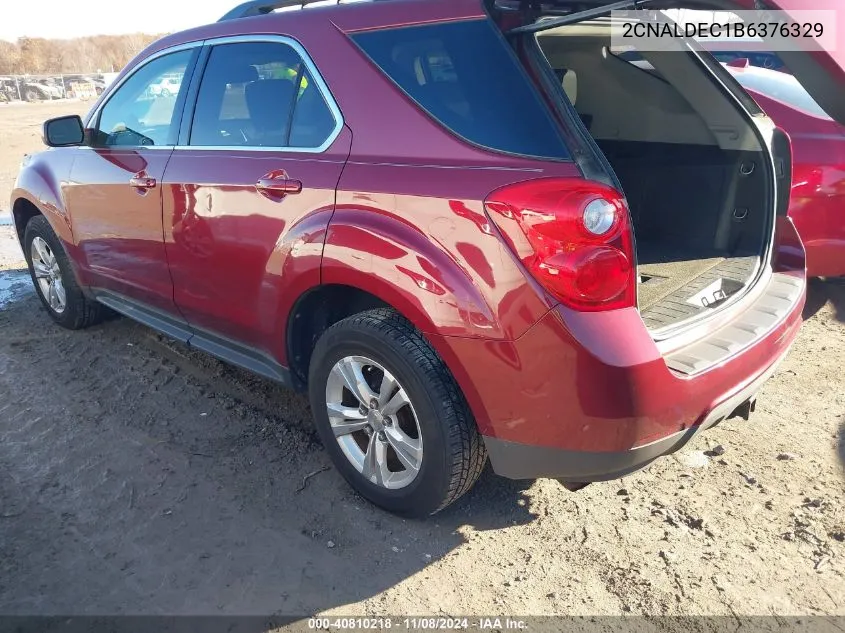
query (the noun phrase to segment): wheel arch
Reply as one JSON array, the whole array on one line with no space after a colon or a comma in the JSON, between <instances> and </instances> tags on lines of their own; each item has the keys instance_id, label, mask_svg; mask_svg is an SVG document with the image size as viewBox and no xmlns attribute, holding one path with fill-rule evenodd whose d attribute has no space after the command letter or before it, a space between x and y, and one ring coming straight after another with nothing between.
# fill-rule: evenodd
<instances>
[{"instance_id":1,"label":"wheel arch","mask_svg":"<svg viewBox=\"0 0 845 633\"><path fill-rule=\"evenodd\" d=\"M58 184L54 187L51 183L56 183L52 170L46 165L34 161L21 171L11 198L11 211L16 233L22 250L25 250L24 240L27 225L33 217L44 217L58 238L68 256L72 272L78 285L86 293L85 270L75 243L69 215L65 211Z\"/></svg>"},{"instance_id":2,"label":"wheel arch","mask_svg":"<svg viewBox=\"0 0 845 633\"><path fill-rule=\"evenodd\" d=\"M330 327L341 320L359 313L378 308L388 308L400 315L419 331L423 338L439 353L443 352L443 337L437 334L434 324L429 317L402 301L398 293L385 292L387 286L363 288L356 285L336 283L327 283L307 289L294 302L287 318L285 347L287 362L297 388L305 388L312 353L320 336Z\"/></svg>"},{"instance_id":3,"label":"wheel arch","mask_svg":"<svg viewBox=\"0 0 845 633\"><path fill-rule=\"evenodd\" d=\"M27 225L32 218L40 215L44 215L40 208L36 204L26 197L19 197L14 200L12 207L12 214L15 228L18 238L20 244L23 245L25 231Z\"/></svg>"},{"instance_id":4,"label":"wheel arch","mask_svg":"<svg viewBox=\"0 0 845 633\"><path fill-rule=\"evenodd\" d=\"M440 357L458 384L477 420L486 420L487 414L475 386L461 358L454 353L448 338L433 332L430 320L413 319L385 296L354 286L339 284L325 284L308 289L295 301L288 317L286 332L286 356L294 387L300 391L306 391L308 386L308 376L312 355L319 337L334 324L355 314L378 308L389 308L410 322Z\"/></svg>"},{"instance_id":5,"label":"wheel arch","mask_svg":"<svg viewBox=\"0 0 845 633\"><path fill-rule=\"evenodd\" d=\"M391 308L401 315L402 313L380 296L357 287L343 284L324 284L312 288L302 293L294 303L289 315L286 331L286 345L288 364L296 388L302 390L306 388L311 357L317 342L322 334L334 324L350 316L376 308Z\"/></svg>"},{"instance_id":6,"label":"wheel arch","mask_svg":"<svg viewBox=\"0 0 845 633\"><path fill-rule=\"evenodd\" d=\"M17 231L21 240L27 223L30 218L39 214L45 216L53 229L67 247L73 245L74 241L70 215L67 211L62 191L62 183L68 181L75 154L71 151L60 149L40 153L25 157L11 196L11 205Z\"/></svg>"},{"instance_id":7,"label":"wheel arch","mask_svg":"<svg viewBox=\"0 0 845 633\"><path fill-rule=\"evenodd\" d=\"M322 288L348 288L362 301L372 302L364 308L389 307L410 322L441 358L457 381L476 417L484 416L475 387L460 358L453 353L448 341L453 338L483 340L509 340L509 335L518 334L511 322L506 327L501 320L502 306L490 301L462 264L451 255L443 242L424 233L407 221L383 209L357 207L351 205L337 207L327 230L320 271ZM307 376L312 352L321 331L312 325L310 330L297 323L298 318L311 323L320 321L309 316L308 308L317 305L306 300L312 289L302 294L289 314L287 333L287 361L298 387L306 386L297 376ZM518 325L532 309L522 309L524 295L519 286L498 298L506 304L505 315ZM341 315L339 320L356 312ZM330 327L335 321L320 326Z\"/></svg>"},{"instance_id":8,"label":"wheel arch","mask_svg":"<svg viewBox=\"0 0 845 633\"><path fill-rule=\"evenodd\" d=\"M31 218L38 216L44 216L48 221L55 232L63 242L66 248L72 248L74 244L73 235L68 217L54 202L38 200L27 191L17 190L12 198L12 216L19 241L23 246L23 240L26 227Z\"/></svg>"},{"instance_id":9,"label":"wheel arch","mask_svg":"<svg viewBox=\"0 0 845 633\"><path fill-rule=\"evenodd\" d=\"M421 332L478 338L505 338L498 312L481 290L471 274L440 240L424 232L404 218L386 210L339 207L335 212L327 231L321 266L321 283L353 286L377 297L397 310Z\"/></svg>"}]
</instances>

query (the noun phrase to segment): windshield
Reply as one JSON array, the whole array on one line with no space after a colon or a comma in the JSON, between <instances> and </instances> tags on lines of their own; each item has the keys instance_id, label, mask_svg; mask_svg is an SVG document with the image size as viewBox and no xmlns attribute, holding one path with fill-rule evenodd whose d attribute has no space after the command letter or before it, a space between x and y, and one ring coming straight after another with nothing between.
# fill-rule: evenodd
<instances>
[{"instance_id":1,"label":"windshield","mask_svg":"<svg viewBox=\"0 0 845 633\"><path fill-rule=\"evenodd\" d=\"M753 66L733 73L734 77L743 87L757 92L765 96L779 101L817 117L829 120L831 119L802 86L795 77L775 71L756 70Z\"/></svg>"}]
</instances>

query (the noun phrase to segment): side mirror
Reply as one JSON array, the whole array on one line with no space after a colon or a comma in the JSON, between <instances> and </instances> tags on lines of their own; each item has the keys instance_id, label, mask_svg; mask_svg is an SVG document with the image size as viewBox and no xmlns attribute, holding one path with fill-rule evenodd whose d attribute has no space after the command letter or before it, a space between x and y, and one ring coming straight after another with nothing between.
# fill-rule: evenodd
<instances>
[{"instance_id":1,"label":"side mirror","mask_svg":"<svg viewBox=\"0 0 845 633\"><path fill-rule=\"evenodd\" d=\"M83 145L85 136L81 116L75 115L51 119L45 122L43 128L43 140L46 145L50 147L62 147Z\"/></svg>"}]
</instances>

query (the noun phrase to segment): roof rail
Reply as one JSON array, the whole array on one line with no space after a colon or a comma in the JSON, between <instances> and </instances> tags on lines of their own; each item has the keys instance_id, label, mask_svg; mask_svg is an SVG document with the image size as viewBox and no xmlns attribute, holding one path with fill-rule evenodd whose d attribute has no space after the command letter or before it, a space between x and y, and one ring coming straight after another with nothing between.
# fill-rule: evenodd
<instances>
[{"instance_id":1,"label":"roof rail","mask_svg":"<svg viewBox=\"0 0 845 633\"><path fill-rule=\"evenodd\" d=\"M259 0L253 0L244 2L225 14L218 22L263 15L268 14L278 9L291 8L297 7L302 8L317 3L325 3L327 0L277 0L273 1ZM341 4L343 0L334 0L336 4Z\"/></svg>"}]
</instances>

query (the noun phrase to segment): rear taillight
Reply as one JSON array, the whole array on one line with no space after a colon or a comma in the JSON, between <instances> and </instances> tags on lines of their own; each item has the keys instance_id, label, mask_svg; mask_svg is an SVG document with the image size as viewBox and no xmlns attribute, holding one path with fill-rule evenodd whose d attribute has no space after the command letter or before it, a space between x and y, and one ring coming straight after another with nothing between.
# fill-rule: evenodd
<instances>
[{"instance_id":1,"label":"rear taillight","mask_svg":"<svg viewBox=\"0 0 845 633\"><path fill-rule=\"evenodd\" d=\"M492 193L484 203L488 213L513 250L534 278L552 295L567 306L583 311L597 311L636 306L636 279L634 266L632 236L627 205L621 193L611 187L581 179L549 178L522 182L504 187Z\"/></svg>"}]
</instances>

